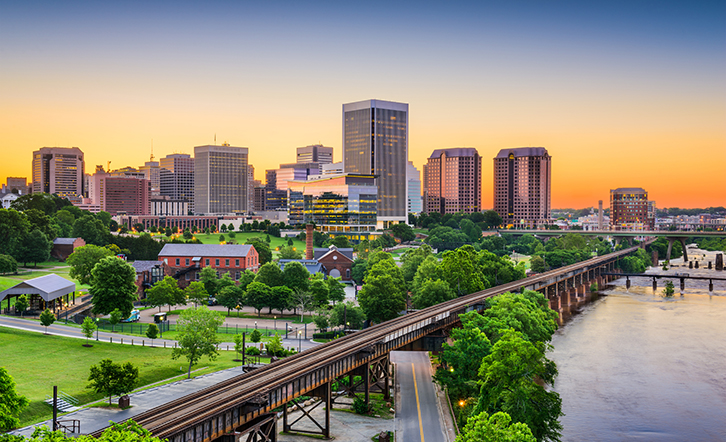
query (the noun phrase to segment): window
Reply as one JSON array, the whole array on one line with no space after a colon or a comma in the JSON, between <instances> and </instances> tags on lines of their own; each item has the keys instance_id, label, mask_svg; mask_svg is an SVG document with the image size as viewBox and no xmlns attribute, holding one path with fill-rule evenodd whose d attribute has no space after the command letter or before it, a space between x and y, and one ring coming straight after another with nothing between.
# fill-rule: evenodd
<instances>
[{"instance_id":1,"label":"window","mask_svg":"<svg viewBox=\"0 0 726 442\"><path fill-rule=\"evenodd\" d=\"M189 258L185 258L185 265L188 266L189 266Z\"/></svg>"},{"instance_id":2,"label":"window","mask_svg":"<svg viewBox=\"0 0 726 442\"><path fill-rule=\"evenodd\" d=\"M200 280L200 273L198 272L194 272L195 274L195 280L198 280L196 281Z\"/></svg>"},{"instance_id":3,"label":"window","mask_svg":"<svg viewBox=\"0 0 726 442\"><path fill-rule=\"evenodd\" d=\"M189 281L191 276L190 273L186 273L185 276L185 280Z\"/></svg>"},{"instance_id":4,"label":"window","mask_svg":"<svg viewBox=\"0 0 726 442\"><path fill-rule=\"evenodd\" d=\"M210 264L210 260L211 259L207 258L205 260L205 266L209 266Z\"/></svg>"},{"instance_id":5,"label":"window","mask_svg":"<svg viewBox=\"0 0 726 442\"><path fill-rule=\"evenodd\" d=\"M237 259L235 261L235 267L239 267L240 265L240 261L241 260Z\"/></svg>"},{"instance_id":6,"label":"window","mask_svg":"<svg viewBox=\"0 0 726 442\"><path fill-rule=\"evenodd\" d=\"M235 279L238 280L240 279L240 273L238 270L235 275Z\"/></svg>"},{"instance_id":7,"label":"window","mask_svg":"<svg viewBox=\"0 0 726 442\"><path fill-rule=\"evenodd\" d=\"M225 267L229 267L230 260L229 259L225 259Z\"/></svg>"},{"instance_id":8,"label":"window","mask_svg":"<svg viewBox=\"0 0 726 442\"><path fill-rule=\"evenodd\" d=\"M175 265L178 266L180 265L180 260L181 259L177 258L175 260Z\"/></svg>"},{"instance_id":9,"label":"window","mask_svg":"<svg viewBox=\"0 0 726 442\"><path fill-rule=\"evenodd\" d=\"M216 267L220 265L220 261L217 257L215 260L215 265Z\"/></svg>"}]
</instances>

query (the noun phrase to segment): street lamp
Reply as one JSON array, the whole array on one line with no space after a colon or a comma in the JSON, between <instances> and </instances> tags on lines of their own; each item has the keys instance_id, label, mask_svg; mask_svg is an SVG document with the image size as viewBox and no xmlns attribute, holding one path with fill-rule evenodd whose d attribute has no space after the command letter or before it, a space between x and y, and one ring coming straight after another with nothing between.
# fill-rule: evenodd
<instances>
[{"instance_id":1,"label":"street lamp","mask_svg":"<svg viewBox=\"0 0 726 442\"><path fill-rule=\"evenodd\" d=\"M276 328L276 316L274 316L274 325L275 333L277 329Z\"/></svg>"},{"instance_id":2,"label":"street lamp","mask_svg":"<svg viewBox=\"0 0 726 442\"><path fill-rule=\"evenodd\" d=\"M99 319L100 318L95 318L96 322L96 341L98 341L98 335L99 329L98 331L99 323L98 325Z\"/></svg>"},{"instance_id":3,"label":"street lamp","mask_svg":"<svg viewBox=\"0 0 726 442\"><path fill-rule=\"evenodd\" d=\"M257 329L257 321L255 321L255 329Z\"/></svg>"},{"instance_id":4,"label":"street lamp","mask_svg":"<svg viewBox=\"0 0 726 442\"><path fill-rule=\"evenodd\" d=\"M299 354L301 351L301 344L302 330L298 330L299 347L298 350Z\"/></svg>"}]
</instances>

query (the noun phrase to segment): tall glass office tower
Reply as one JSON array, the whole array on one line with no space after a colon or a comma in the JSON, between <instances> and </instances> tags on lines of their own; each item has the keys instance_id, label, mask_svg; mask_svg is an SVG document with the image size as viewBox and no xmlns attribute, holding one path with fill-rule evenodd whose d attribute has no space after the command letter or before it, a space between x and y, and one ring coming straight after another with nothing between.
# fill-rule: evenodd
<instances>
[{"instance_id":1,"label":"tall glass office tower","mask_svg":"<svg viewBox=\"0 0 726 442\"><path fill-rule=\"evenodd\" d=\"M378 189L377 220L379 228L387 228L391 225L407 221L407 184L406 173L408 158L408 104L377 100L367 100L343 105L343 153L344 171L348 173L370 175L375 175Z\"/></svg>"}]
</instances>

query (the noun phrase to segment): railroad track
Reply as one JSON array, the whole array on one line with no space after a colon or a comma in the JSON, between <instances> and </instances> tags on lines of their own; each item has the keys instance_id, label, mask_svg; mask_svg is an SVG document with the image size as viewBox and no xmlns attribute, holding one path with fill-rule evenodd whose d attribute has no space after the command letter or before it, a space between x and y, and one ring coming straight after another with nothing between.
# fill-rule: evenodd
<instances>
[{"instance_id":1,"label":"railroad track","mask_svg":"<svg viewBox=\"0 0 726 442\"><path fill-rule=\"evenodd\" d=\"M290 382L299 377L301 373L322 367L346 355L358 352L374 345L395 332L447 312L456 314L464 311L467 307L497 295L549 280L560 275L586 267L591 268L632 252L638 248L633 247L557 269L532 277L504 284L468 295L379 324L367 329L312 348L263 367L227 380L180 398L133 417L135 421L158 437L168 437L189 428L191 422L203 422L241 403L263 395L272 388ZM100 430L92 435L98 437L104 430Z\"/></svg>"}]
</instances>

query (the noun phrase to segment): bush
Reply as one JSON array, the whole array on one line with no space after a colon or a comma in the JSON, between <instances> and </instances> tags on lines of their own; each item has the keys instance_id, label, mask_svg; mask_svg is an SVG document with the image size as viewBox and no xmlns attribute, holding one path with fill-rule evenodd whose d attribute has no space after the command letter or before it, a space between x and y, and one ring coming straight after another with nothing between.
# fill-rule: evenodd
<instances>
[{"instance_id":1,"label":"bush","mask_svg":"<svg viewBox=\"0 0 726 442\"><path fill-rule=\"evenodd\" d=\"M366 404L364 400L356 396L353 403L353 409L356 414L367 414L370 410L370 405Z\"/></svg>"},{"instance_id":2,"label":"bush","mask_svg":"<svg viewBox=\"0 0 726 442\"><path fill-rule=\"evenodd\" d=\"M336 339L345 335L342 331L327 331L329 332L324 332L314 333L313 335L313 339Z\"/></svg>"},{"instance_id":3,"label":"bush","mask_svg":"<svg viewBox=\"0 0 726 442\"><path fill-rule=\"evenodd\" d=\"M259 356L261 353L258 347L247 347L245 351L246 354L250 356Z\"/></svg>"}]
</instances>

